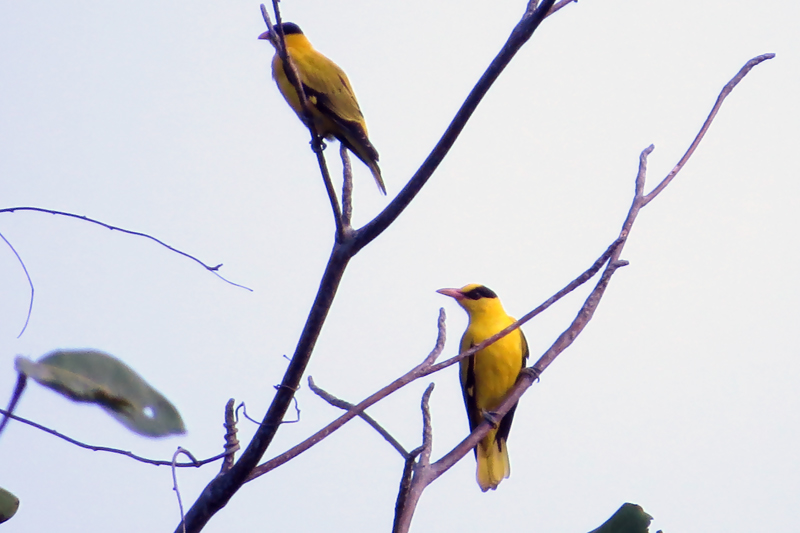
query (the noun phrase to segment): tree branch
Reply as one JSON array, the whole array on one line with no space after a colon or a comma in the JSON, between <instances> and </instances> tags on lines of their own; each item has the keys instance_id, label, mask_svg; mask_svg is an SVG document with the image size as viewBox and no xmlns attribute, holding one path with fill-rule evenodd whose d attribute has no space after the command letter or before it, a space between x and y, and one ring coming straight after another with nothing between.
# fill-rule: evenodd
<instances>
[{"instance_id":1,"label":"tree branch","mask_svg":"<svg viewBox=\"0 0 800 533\"><path fill-rule=\"evenodd\" d=\"M766 53L753 58L746 63L734 77L725 86L720 93L712 109L700 130L687 151L678 163L666 177L648 194L641 201L642 207L654 199L672 180L684 166L691 156L705 135L726 98L738 84L750 71L754 67L764 61L775 57L775 53Z\"/></svg>"},{"instance_id":2,"label":"tree branch","mask_svg":"<svg viewBox=\"0 0 800 533\"><path fill-rule=\"evenodd\" d=\"M210 266L193 256L169 245L155 237L148 234L126 229L108 224L101 221L84 216L67 212L35 207L18 207L4 208L0 209L0 213L12 213L16 211L29 211L46 213L73 218L99 225L113 231L118 231L123 233L148 239L153 241L173 252L183 256L197 263L212 273L225 282L229 284L252 292L252 289L231 281L220 275L218 271L223 265L222 263L215 266Z\"/></svg>"},{"instance_id":3,"label":"tree branch","mask_svg":"<svg viewBox=\"0 0 800 533\"><path fill-rule=\"evenodd\" d=\"M352 216L352 192L353 188L352 173L352 166L345 146L341 143L340 148L340 155L343 167L343 181L342 202L343 220L344 230L349 237L352 232L352 228L351 224Z\"/></svg>"},{"instance_id":4,"label":"tree branch","mask_svg":"<svg viewBox=\"0 0 800 533\"><path fill-rule=\"evenodd\" d=\"M405 449L394 437L373 418L365 412L361 412L357 415L370 425L374 429L405 459L409 458L409 453ZM354 404L345 401L334 396L317 386L310 375L308 379L309 388L316 394L331 405L340 409L347 411L354 408Z\"/></svg>"},{"instance_id":5,"label":"tree branch","mask_svg":"<svg viewBox=\"0 0 800 533\"><path fill-rule=\"evenodd\" d=\"M399 497L396 506L393 533L405 533L409 531L412 517L415 509L424 489L429 483L431 473L430 456L432 448L432 429L429 400L435 384L431 383L423 395L421 406L423 417L423 427L422 444L419 459L413 467L413 474L408 489L402 495L402 504Z\"/></svg>"}]
</instances>

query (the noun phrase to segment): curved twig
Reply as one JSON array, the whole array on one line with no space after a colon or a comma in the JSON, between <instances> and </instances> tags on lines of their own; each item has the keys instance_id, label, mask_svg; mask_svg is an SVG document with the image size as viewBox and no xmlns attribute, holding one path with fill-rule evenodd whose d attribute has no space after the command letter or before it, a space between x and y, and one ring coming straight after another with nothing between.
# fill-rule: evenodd
<instances>
[{"instance_id":1,"label":"curved twig","mask_svg":"<svg viewBox=\"0 0 800 533\"><path fill-rule=\"evenodd\" d=\"M30 294L29 305L25 322L20 332L17 336L18 339L25 331L29 323L32 311L35 289L30 275L20 255L14 247L1 232L0 236L16 257L21 266L29 284L30 290Z\"/></svg>"},{"instance_id":2,"label":"curved twig","mask_svg":"<svg viewBox=\"0 0 800 533\"><path fill-rule=\"evenodd\" d=\"M746 63L734 77L725 86L720 93L712 109L698 133L687 151L676 165L670 172L649 194L645 195L641 202L641 207L645 206L657 196L672 180L684 166L692 155L709 128L726 98L738 84L750 71L754 67L764 61L775 57L775 53L766 53L753 58Z\"/></svg>"},{"instance_id":3,"label":"curved twig","mask_svg":"<svg viewBox=\"0 0 800 533\"><path fill-rule=\"evenodd\" d=\"M171 469L173 481L173 490L175 491L179 506L181 521L181 525L185 533L185 521L184 510L180 493L177 482L177 471L176 464L178 455L183 454L187 455L190 459L195 460L191 453L181 447L178 447L172 457Z\"/></svg>"},{"instance_id":4,"label":"curved twig","mask_svg":"<svg viewBox=\"0 0 800 533\"><path fill-rule=\"evenodd\" d=\"M12 213L16 211L28 211L39 212L68 217L77 219L92 223L106 228L110 230L145 238L153 241L173 252L183 256L195 262L225 282L229 284L252 292L252 289L240 284L230 281L217 272L224 265L221 263L215 266L211 266L191 255L167 244L159 239L148 234L111 225L89 217L72 213L36 207L25 206L19 207L4 208L0 209L0 213Z\"/></svg>"}]
</instances>

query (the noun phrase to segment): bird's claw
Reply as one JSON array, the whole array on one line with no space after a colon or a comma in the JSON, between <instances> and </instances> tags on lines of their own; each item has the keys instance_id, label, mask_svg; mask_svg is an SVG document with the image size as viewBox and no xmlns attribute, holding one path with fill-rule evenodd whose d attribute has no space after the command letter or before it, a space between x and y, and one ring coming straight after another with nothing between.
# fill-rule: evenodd
<instances>
[{"instance_id":1,"label":"bird's claw","mask_svg":"<svg viewBox=\"0 0 800 533\"><path fill-rule=\"evenodd\" d=\"M496 412L492 411L488 411L482 410L481 413L484 419L491 424L494 429L498 428L500 420Z\"/></svg>"}]
</instances>

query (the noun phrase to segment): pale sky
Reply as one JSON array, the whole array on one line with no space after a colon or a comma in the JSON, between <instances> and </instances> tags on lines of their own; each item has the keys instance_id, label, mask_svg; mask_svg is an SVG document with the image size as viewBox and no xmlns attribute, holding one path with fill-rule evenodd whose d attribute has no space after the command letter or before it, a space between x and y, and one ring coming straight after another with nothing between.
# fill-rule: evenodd
<instances>
[{"instance_id":1,"label":"pale sky","mask_svg":"<svg viewBox=\"0 0 800 533\"><path fill-rule=\"evenodd\" d=\"M456 354L467 315L435 289L480 282L494 289L512 316L527 313L590 265L615 238L630 205L639 153L652 142L647 189L666 175L689 145L722 88L748 59L770 51L778 56L755 68L727 100L701 147L671 186L641 213L622 257L631 263L616 274L590 326L521 399L509 440L512 474L495 492L480 493L471 454L424 492L412 531L522 531L586 533L628 501L642 505L655 519L650 529L684 533L797 531L800 496L800 329L798 325L800 192L795 153L800 142L800 8L794 2L663 2L580 0L546 21L494 86L433 178L393 226L352 260L308 369L318 385L349 401L359 401L420 362L434 345L438 308L447 310L448 341L443 358ZM224 263L220 273L254 292L229 286L196 264L148 241L75 220L34 213L0 214L0 231L22 256L36 286L30 325L22 336L30 289L13 253L0 242L0 399L12 394L15 355L37 358L55 348L94 348L113 354L130 365L179 407L189 433L156 441L132 434L97 407L74 404L32 383L16 412L82 441L167 460L179 445L203 459L223 451L223 408L229 397L246 402L249 415L262 418L295 346L332 245L334 222L306 130L280 96L270 74L271 45L256 38L265 28L257 2L68 2L49 4L3 1L0 12L0 207L35 206L71 212L152 235L211 264ZM362 106L391 199L419 166L523 12L526 2L398 2L283 0L284 19L298 23L315 46L346 70ZM4 532L173 531L180 518L169 469L83 449L14 422L0 437L0 485L22 499L18 515L2 527ZM301 457L244 487L204 531L390 531L403 460L373 430L357 419ZM420 395L431 380L435 460L467 435L467 421L454 367L408 386L369 411L410 450L421 443ZM282 452L341 414L303 387L298 394L301 422L283 427L264 459ZM524 327L535 361L571 321L587 293L584 288ZM355 161L355 224L362 225L386 206L365 166ZM178 472L187 509L220 466ZM339 188L338 142L325 151ZM245 444L255 425L242 420L238 433Z\"/></svg>"}]
</instances>

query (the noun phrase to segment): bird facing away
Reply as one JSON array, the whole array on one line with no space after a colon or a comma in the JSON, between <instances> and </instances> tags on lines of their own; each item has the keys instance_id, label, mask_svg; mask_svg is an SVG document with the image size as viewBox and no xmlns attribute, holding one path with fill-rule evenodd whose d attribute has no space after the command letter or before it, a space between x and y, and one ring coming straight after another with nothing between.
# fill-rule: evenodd
<instances>
[{"instance_id":1,"label":"bird facing away","mask_svg":"<svg viewBox=\"0 0 800 533\"><path fill-rule=\"evenodd\" d=\"M314 49L299 27L293 23L282 23L287 52L295 66L309 105L309 110L318 134L322 137L329 139L336 138L369 168L381 192L385 195L386 191L378 164L379 154L369 140L365 121L349 81L344 71L332 61ZM301 120L304 121L303 111L300 98L287 76L283 62L276 49L272 62L272 73L282 95ZM259 39L270 40L270 30L259 35ZM277 37L279 29L275 25L271 30Z\"/></svg>"},{"instance_id":2,"label":"bird facing away","mask_svg":"<svg viewBox=\"0 0 800 533\"><path fill-rule=\"evenodd\" d=\"M460 361L460 379L471 432L484 420L484 416L494 411L515 383L528 355L527 342L521 330L517 329L487 347ZM516 320L506 314L496 294L485 286L478 284L470 284L459 289L449 288L436 291L452 298L469 314L469 324L461 340L460 351L464 352L511 325ZM477 481L482 491L495 490L500 482L510 476L510 465L506 443L516 407L516 403L494 428L490 430L474 449L477 465Z\"/></svg>"}]
</instances>

